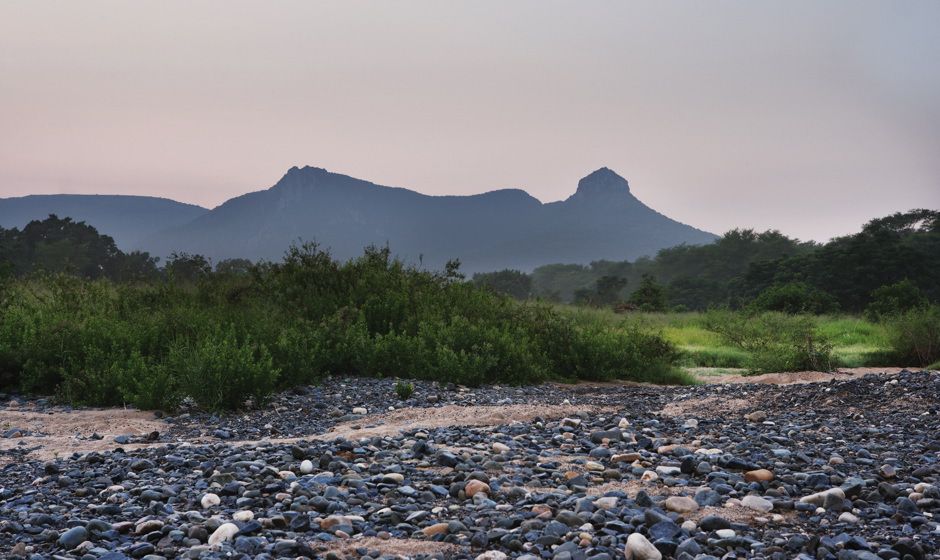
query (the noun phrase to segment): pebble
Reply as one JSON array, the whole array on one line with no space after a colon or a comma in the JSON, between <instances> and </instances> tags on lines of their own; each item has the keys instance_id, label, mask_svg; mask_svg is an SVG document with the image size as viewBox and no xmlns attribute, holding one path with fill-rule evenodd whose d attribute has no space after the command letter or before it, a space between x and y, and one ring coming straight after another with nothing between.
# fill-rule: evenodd
<instances>
[{"instance_id":1,"label":"pebble","mask_svg":"<svg viewBox=\"0 0 940 560\"><path fill-rule=\"evenodd\" d=\"M210 547L217 548L223 543L232 539L240 530L236 524L232 523L223 523L208 537L208 544Z\"/></svg>"},{"instance_id":2,"label":"pebble","mask_svg":"<svg viewBox=\"0 0 940 560\"><path fill-rule=\"evenodd\" d=\"M403 434L368 435L382 420L344 414L353 407L384 411L394 380L341 378L274 396L267 406L219 416L189 408L164 417L158 447L65 455L42 463L13 448L0 493L0 550L40 558L96 560L183 558L338 558L337 546L354 547L365 538L442 542L454 558L509 557L530 560L613 560L625 556L686 560L740 557L859 560L924 559L940 547L940 464L934 460L940 450L940 376L909 372L886 395L877 376L785 387L743 384L731 386L578 388L577 392L557 386L464 388L415 380L415 395L401 406L546 404L535 416L510 416L499 426L405 426ZM703 406L695 409L695 420L661 414L666 405L688 399L739 400L754 408L732 415ZM206 444L178 444L216 430L226 430L229 438ZM566 398L583 408L565 418L548 412ZM335 424L352 421L364 428L359 436L328 432ZM346 547L348 557L382 558L380 551ZM25 400L18 406L58 412L54 405ZM741 417L754 409L767 413L759 422ZM744 523L740 521L736 506L753 511ZM293 443L266 442L267 437L290 438Z\"/></svg>"},{"instance_id":3,"label":"pebble","mask_svg":"<svg viewBox=\"0 0 940 560\"><path fill-rule=\"evenodd\" d=\"M662 560L662 554L646 537L639 533L633 533L627 539L624 551L626 560Z\"/></svg>"}]
</instances>

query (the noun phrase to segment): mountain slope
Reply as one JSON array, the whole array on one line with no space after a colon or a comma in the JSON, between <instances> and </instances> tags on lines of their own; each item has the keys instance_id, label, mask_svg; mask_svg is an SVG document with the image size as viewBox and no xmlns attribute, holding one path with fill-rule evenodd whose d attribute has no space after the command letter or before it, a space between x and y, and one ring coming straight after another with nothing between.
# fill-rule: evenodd
<instances>
[{"instance_id":1,"label":"mountain slope","mask_svg":"<svg viewBox=\"0 0 940 560\"><path fill-rule=\"evenodd\" d=\"M627 181L609 169L601 169L580 180L577 192L565 201L543 204L522 190L508 189L470 196L429 196L401 188L387 187L313 167L294 168L271 188L234 198L184 225L157 234L143 241L144 248L161 257L177 250L198 253L217 259L236 257L279 259L289 245L299 240L315 241L343 260L360 254L366 244L388 245L404 260L438 268L450 258L460 258L465 271L474 272L508 267L526 269L553 262L588 262L600 259L630 259L655 253L658 249L683 243L698 244L711 242L716 236L664 217L631 195Z\"/></svg>"},{"instance_id":2,"label":"mountain slope","mask_svg":"<svg viewBox=\"0 0 940 560\"><path fill-rule=\"evenodd\" d=\"M21 228L31 221L44 219L53 213L62 218L69 217L76 221L83 221L93 226L101 233L111 236L121 250L131 250L139 248L141 240L152 236L164 229L177 227L190 222L208 211L204 208L167 199L154 197L114 195L33 195L11 198L0 198L0 228Z\"/></svg>"}]
</instances>

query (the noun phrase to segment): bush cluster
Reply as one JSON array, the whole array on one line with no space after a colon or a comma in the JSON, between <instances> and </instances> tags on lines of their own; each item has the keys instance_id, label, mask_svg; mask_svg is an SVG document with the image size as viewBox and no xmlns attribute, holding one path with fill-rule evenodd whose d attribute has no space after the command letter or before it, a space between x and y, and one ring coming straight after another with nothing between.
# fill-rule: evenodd
<instances>
[{"instance_id":1,"label":"bush cluster","mask_svg":"<svg viewBox=\"0 0 940 560\"><path fill-rule=\"evenodd\" d=\"M455 264L438 274L407 267L391 257L388 249L368 248L361 257L342 264L314 245L292 248L281 262L195 274L170 274L159 280L117 282L105 279L88 280L65 275L37 276L8 281L0 294L0 383L30 392L55 394L62 400L78 404L107 405L130 403L145 408L173 408L186 398L209 409L238 408L248 401L259 403L279 387L313 383L327 375L340 374L417 378L473 385L489 382L523 384L552 378L623 379L669 382L683 379L674 368L677 350L657 333L579 321L538 303L521 303L459 279Z\"/></svg>"},{"instance_id":2,"label":"bush cluster","mask_svg":"<svg viewBox=\"0 0 940 560\"><path fill-rule=\"evenodd\" d=\"M726 343L747 352L744 364L752 373L781 372L806 370L829 371L833 365L831 341L820 332L813 317L802 315L792 315L776 312L747 313L724 310L711 310L705 316L703 321L706 328L719 334Z\"/></svg>"}]
</instances>

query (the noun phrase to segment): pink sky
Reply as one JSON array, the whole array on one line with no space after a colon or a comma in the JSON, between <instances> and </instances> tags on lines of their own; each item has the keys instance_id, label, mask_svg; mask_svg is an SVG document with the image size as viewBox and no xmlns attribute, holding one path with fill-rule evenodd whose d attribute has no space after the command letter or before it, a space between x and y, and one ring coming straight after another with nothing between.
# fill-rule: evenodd
<instances>
[{"instance_id":1,"label":"pink sky","mask_svg":"<svg viewBox=\"0 0 940 560\"><path fill-rule=\"evenodd\" d=\"M819 240L854 231L870 218L915 207L940 208L940 2L734 2L684 3L426 2L49 2L30 0L0 3L0 197L39 193L108 193L157 195L211 207L244 192L270 187L291 165L314 165L381 183L433 194L465 194L519 186L545 202L567 197L586 173L605 165L629 179L634 193L658 211L714 233L738 226L779 229L789 234Z\"/></svg>"}]
</instances>

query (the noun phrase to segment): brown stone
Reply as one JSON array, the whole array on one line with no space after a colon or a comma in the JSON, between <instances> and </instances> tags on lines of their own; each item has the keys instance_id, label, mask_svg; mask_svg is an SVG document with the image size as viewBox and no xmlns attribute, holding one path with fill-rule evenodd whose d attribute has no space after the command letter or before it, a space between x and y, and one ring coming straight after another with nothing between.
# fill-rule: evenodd
<instances>
[{"instance_id":1,"label":"brown stone","mask_svg":"<svg viewBox=\"0 0 940 560\"><path fill-rule=\"evenodd\" d=\"M745 482L768 482L774 480L775 477L772 471L765 469L758 469L751 471L745 472L744 476Z\"/></svg>"},{"instance_id":2,"label":"brown stone","mask_svg":"<svg viewBox=\"0 0 940 560\"><path fill-rule=\"evenodd\" d=\"M428 537L434 537L432 536L447 534L448 530L448 523L437 523L424 528L422 531L423 534Z\"/></svg>"},{"instance_id":3,"label":"brown stone","mask_svg":"<svg viewBox=\"0 0 940 560\"><path fill-rule=\"evenodd\" d=\"M476 494L481 492L485 494L490 494L490 489L489 485L481 481L473 479L467 482L464 490L467 497L472 498Z\"/></svg>"}]
</instances>

